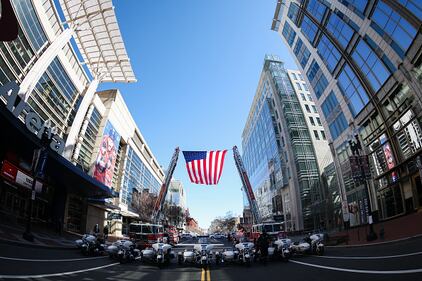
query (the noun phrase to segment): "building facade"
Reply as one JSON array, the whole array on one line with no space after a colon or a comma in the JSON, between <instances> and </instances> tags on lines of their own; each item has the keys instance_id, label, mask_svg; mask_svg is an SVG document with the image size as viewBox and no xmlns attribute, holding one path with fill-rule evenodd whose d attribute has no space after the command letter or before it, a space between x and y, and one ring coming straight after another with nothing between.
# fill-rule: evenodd
<instances>
[{"instance_id":1,"label":"building facade","mask_svg":"<svg viewBox=\"0 0 422 281\"><path fill-rule=\"evenodd\" d=\"M313 229L319 226L323 218L321 212L321 192L320 173L311 135L301 105L295 92L288 74L279 58L275 56L267 55L254 100L242 136L242 157L258 202L258 206L264 221L272 221L276 220L284 221L286 230L294 230Z\"/></svg>"},{"instance_id":2,"label":"building facade","mask_svg":"<svg viewBox=\"0 0 422 281\"><path fill-rule=\"evenodd\" d=\"M3 140L1 144L0 155L2 167L0 190L1 214L20 222L29 212L30 185L22 182L33 182L32 160L34 151L46 145L40 141L43 130L50 133L49 151L45 173L39 181L32 216L34 220L46 226L50 226L60 224L63 228L79 232L89 231L94 221L98 222L104 215L91 208L98 201L118 196L120 180L116 171L124 168L117 153L113 166L117 170L106 175L98 172L93 178L90 170L91 160L96 157L100 146L98 135L104 132L103 114L108 110L106 105L94 108L94 95L100 82L120 82L127 83L136 81L121 36L111 0L105 0L87 5L87 1L73 1L65 0L55 1L11 0L12 7L17 17L19 33L17 39L7 42L0 42L0 85L2 94L0 98L1 128L17 141ZM119 143L115 146L121 154Z\"/></svg>"},{"instance_id":3,"label":"building facade","mask_svg":"<svg viewBox=\"0 0 422 281\"><path fill-rule=\"evenodd\" d=\"M99 213L95 218L103 217L100 224L107 222L107 213L114 213L120 215L111 220L111 234L117 236L127 233L128 224L134 220L139 220L139 210L133 197L133 193L142 194L147 191L152 197L156 198L164 179L164 173L136 124L119 90L113 89L95 93L94 98L84 119L80 136L72 157L84 170L98 180L103 182L113 190L119 193L119 197L110 202L111 206L107 204L101 205L96 202L89 205ZM87 230L94 226L98 221L88 221Z\"/></svg>"},{"instance_id":4,"label":"building facade","mask_svg":"<svg viewBox=\"0 0 422 281\"><path fill-rule=\"evenodd\" d=\"M318 109L322 113L321 120L331 147L340 188L344 221L352 226L390 218L414 211L422 206L422 185L417 160L422 148L421 114L422 96L421 76L422 46L421 24L422 20L422 3L416 0L338 1L319 0L297 1L278 1L271 29L278 32L296 60L312 90L312 96Z\"/></svg>"}]
</instances>

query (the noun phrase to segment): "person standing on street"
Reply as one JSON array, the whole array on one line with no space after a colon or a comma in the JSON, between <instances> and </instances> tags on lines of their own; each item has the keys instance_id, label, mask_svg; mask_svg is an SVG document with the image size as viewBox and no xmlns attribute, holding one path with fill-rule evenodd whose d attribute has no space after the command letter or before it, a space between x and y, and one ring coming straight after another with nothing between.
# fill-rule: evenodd
<instances>
[{"instance_id":1,"label":"person standing on street","mask_svg":"<svg viewBox=\"0 0 422 281\"><path fill-rule=\"evenodd\" d=\"M107 223L104 227L103 232L105 241L106 240L107 240L109 232L109 227Z\"/></svg>"}]
</instances>

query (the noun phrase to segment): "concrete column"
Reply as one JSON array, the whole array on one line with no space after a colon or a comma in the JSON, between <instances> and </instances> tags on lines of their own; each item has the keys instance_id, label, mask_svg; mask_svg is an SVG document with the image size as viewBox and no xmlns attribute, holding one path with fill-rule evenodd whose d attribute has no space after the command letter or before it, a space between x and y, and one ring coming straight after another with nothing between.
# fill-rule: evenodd
<instances>
[{"instance_id":1,"label":"concrete column","mask_svg":"<svg viewBox=\"0 0 422 281\"><path fill-rule=\"evenodd\" d=\"M90 83L85 92L81 103L78 109L66 141L64 153L64 157L70 161L73 160L72 157L75 146L78 142L79 134L81 131L83 123L88 111L89 107L93 101L94 95L97 89L99 82L96 78Z\"/></svg>"},{"instance_id":2,"label":"concrete column","mask_svg":"<svg viewBox=\"0 0 422 281\"><path fill-rule=\"evenodd\" d=\"M70 40L73 34L73 29L68 28L63 31L59 36L57 36L51 44L44 52L27 74L22 82L20 86L19 96L24 100L27 101L31 93L35 87L41 77L45 72L50 64L63 48Z\"/></svg>"}]
</instances>

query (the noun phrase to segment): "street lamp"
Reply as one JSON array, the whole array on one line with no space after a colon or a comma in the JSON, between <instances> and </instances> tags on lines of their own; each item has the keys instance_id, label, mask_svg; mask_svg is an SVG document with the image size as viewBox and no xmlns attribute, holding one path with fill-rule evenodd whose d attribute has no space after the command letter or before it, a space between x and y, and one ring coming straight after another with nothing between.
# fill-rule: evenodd
<instances>
[{"instance_id":1,"label":"street lamp","mask_svg":"<svg viewBox=\"0 0 422 281\"><path fill-rule=\"evenodd\" d=\"M37 179L43 178L46 164L48 156L48 146L51 140L52 136L51 128L47 127L44 127L44 131L41 138L41 149L34 149L34 155L32 163L32 171L33 179L31 189L31 197L29 201L28 211L25 231L22 236L25 239L31 242L34 242L34 237L31 231L32 218L33 202L35 199L36 189L36 185Z\"/></svg>"}]
</instances>

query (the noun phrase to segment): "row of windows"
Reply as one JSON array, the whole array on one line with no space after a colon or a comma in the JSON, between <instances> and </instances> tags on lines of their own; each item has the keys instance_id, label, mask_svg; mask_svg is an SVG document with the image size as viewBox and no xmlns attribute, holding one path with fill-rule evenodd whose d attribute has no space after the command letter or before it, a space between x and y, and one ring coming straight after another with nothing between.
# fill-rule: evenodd
<instances>
[{"instance_id":1,"label":"row of windows","mask_svg":"<svg viewBox=\"0 0 422 281\"><path fill-rule=\"evenodd\" d=\"M321 108L323 113L326 120L329 120L330 118L331 113L333 113L335 109L339 107L339 103L333 91L331 91L330 94L329 94L321 105Z\"/></svg>"},{"instance_id":2,"label":"row of windows","mask_svg":"<svg viewBox=\"0 0 422 281\"><path fill-rule=\"evenodd\" d=\"M309 90L306 84L304 83L295 82L296 87L298 90L305 91L309 91Z\"/></svg>"},{"instance_id":3,"label":"row of windows","mask_svg":"<svg viewBox=\"0 0 422 281\"><path fill-rule=\"evenodd\" d=\"M335 38L341 46L342 46L345 50L348 45L354 33L353 29L341 18L335 13L332 13L328 21L326 28L331 34L333 38Z\"/></svg>"},{"instance_id":4,"label":"row of windows","mask_svg":"<svg viewBox=\"0 0 422 281\"><path fill-rule=\"evenodd\" d=\"M316 124L313 117L311 116L309 116L310 123L314 126L316 126ZM315 117L316 120L319 126L322 126L321 121L319 117Z\"/></svg>"},{"instance_id":5,"label":"row of windows","mask_svg":"<svg viewBox=\"0 0 422 281\"><path fill-rule=\"evenodd\" d=\"M327 7L317 0L310 0L306 8L310 15L311 14L320 24L327 9Z\"/></svg>"},{"instance_id":6,"label":"row of windows","mask_svg":"<svg viewBox=\"0 0 422 281\"><path fill-rule=\"evenodd\" d=\"M317 130L313 130L314 136L316 140L321 140L319 139L326 140L326 136L324 131L320 131L321 137L320 137L318 132Z\"/></svg>"},{"instance_id":7,"label":"row of windows","mask_svg":"<svg viewBox=\"0 0 422 281\"><path fill-rule=\"evenodd\" d=\"M316 96L318 100L328 86L328 81L320 68L318 64L314 59L307 73L308 78L314 90Z\"/></svg>"},{"instance_id":8,"label":"row of windows","mask_svg":"<svg viewBox=\"0 0 422 281\"><path fill-rule=\"evenodd\" d=\"M292 45L294 41L296 36L296 32L293 29L288 23L289 22L285 22L282 33L289 45L292 46Z\"/></svg>"},{"instance_id":9,"label":"row of windows","mask_svg":"<svg viewBox=\"0 0 422 281\"><path fill-rule=\"evenodd\" d=\"M301 99L304 101L313 101L311 95L309 94L307 94L307 98L306 98L304 93L300 93Z\"/></svg>"},{"instance_id":10,"label":"row of windows","mask_svg":"<svg viewBox=\"0 0 422 281\"><path fill-rule=\"evenodd\" d=\"M332 73L333 72L341 57L340 53L331 41L324 35L323 34L317 46L317 51L320 56L330 72Z\"/></svg>"},{"instance_id":11,"label":"row of windows","mask_svg":"<svg viewBox=\"0 0 422 281\"><path fill-rule=\"evenodd\" d=\"M306 47L302 40L299 37L298 39L295 46L293 51L302 67L304 69L309 60L310 56L310 52Z\"/></svg>"},{"instance_id":12,"label":"row of windows","mask_svg":"<svg viewBox=\"0 0 422 281\"><path fill-rule=\"evenodd\" d=\"M343 112L341 112L333 121L333 122L329 124L329 129L333 140L337 139L340 135L348 126L348 124L345 117Z\"/></svg>"},{"instance_id":13,"label":"row of windows","mask_svg":"<svg viewBox=\"0 0 422 281\"><path fill-rule=\"evenodd\" d=\"M302 31L305 36L311 43L314 41L316 34L318 30L318 27L313 23L309 17L305 15L303 19L301 27L302 29Z\"/></svg>"},{"instance_id":14,"label":"row of windows","mask_svg":"<svg viewBox=\"0 0 422 281\"><path fill-rule=\"evenodd\" d=\"M302 74L298 73L291 72L291 74L295 81L296 80L304 81Z\"/></svg>"},{"instance_id":15,"label":"row of windows","mask_svg":"<svg viewBox=\"0 0 422 281\"><path fill-rule=\"evenodd\" d=\"M313 114L314 113L318 113L317 109L316 109L315 105L311 105L312 109ZM309 105L305 104L305 108L308 113L311 113L311 109L310 109Z\"/></svg>"}]
</instances>

